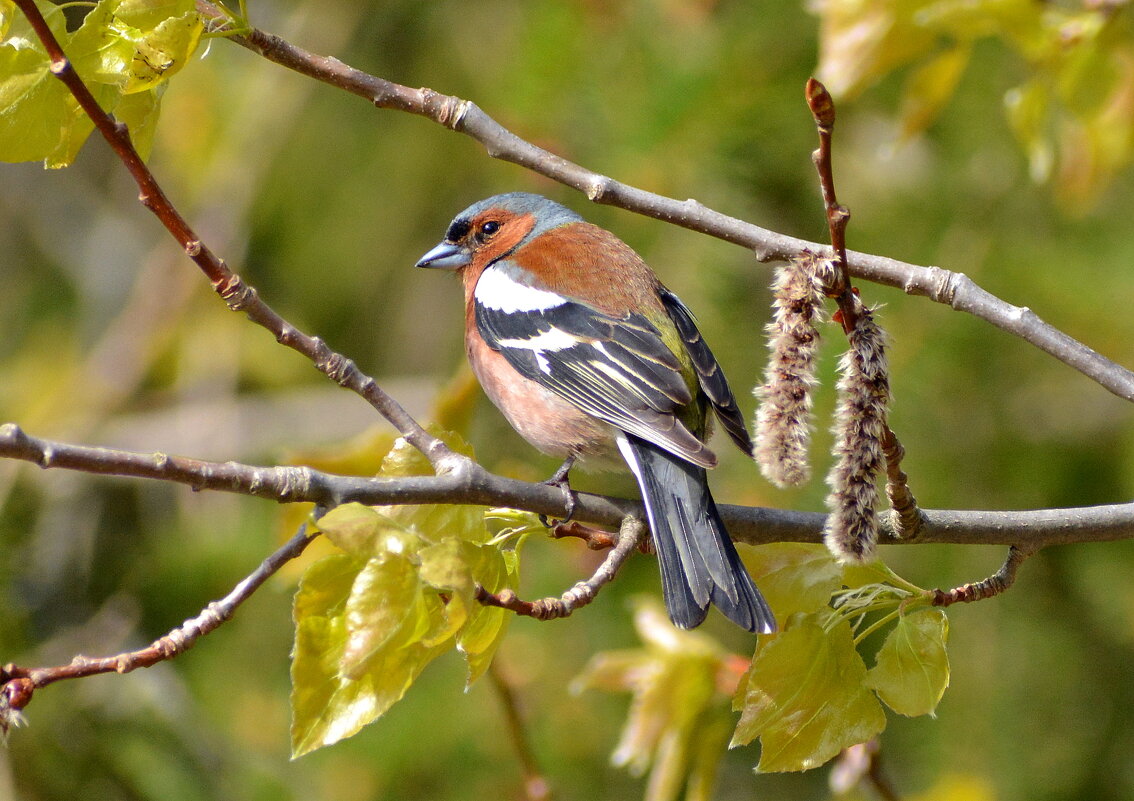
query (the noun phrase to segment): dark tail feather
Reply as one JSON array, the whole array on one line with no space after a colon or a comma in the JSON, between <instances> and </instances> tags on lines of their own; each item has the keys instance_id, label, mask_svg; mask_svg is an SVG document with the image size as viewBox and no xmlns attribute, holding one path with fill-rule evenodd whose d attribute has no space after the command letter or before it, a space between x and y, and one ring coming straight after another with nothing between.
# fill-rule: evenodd
<instances>
[{"instance_id":1,"label":"dark tail feather","mask_svg":"<svg viewBox=\"0 0 1134 801\"><path fill-rule=\"evenodd\" d=\"M678 628L689 629L697 626L705 619L710 603L715 604L728 618L749 631L767 633L775 630L774 617L743 565L719 515L709 490L705 470L631 434L625 434L620 449L638 480L660 564L664 597L670 618Z\"/></svg>"}]
</instances>

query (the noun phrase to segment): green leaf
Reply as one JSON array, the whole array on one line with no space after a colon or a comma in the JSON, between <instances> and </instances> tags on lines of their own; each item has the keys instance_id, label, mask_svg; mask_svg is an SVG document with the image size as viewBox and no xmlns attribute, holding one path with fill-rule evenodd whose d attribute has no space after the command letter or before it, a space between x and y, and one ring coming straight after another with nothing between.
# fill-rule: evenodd
<instances>
[{"instance_id":1,"label":"green leaf","mask_svg":"<svg viewBox=\"0 0 1134 801\"><path fill-rule=\"evenodd\" d=\"M422 544L418 537L375 509L355 502L334 508L316 522L317 527L338 547L355 556L366 559L389 552L404 553L416 552Z\"/></svg>"},{"instance_id":2,"label":"green leaf","mask_svg":"<svg viewBox=\"0 0 1134 801\"><path fill-rule=\"evenodd\" d=\"M375 507L392 520L431 541L436 542L447 535L484 543L488 537L484 522L485 507L472 505L426 504L427 505ZM433 474L432 468L427 459L403 438L399 438L384 459L378 475L386 477L398 477ZM472 457L472 448L458 435L431 427L430 432L444 441L458 453Z\"/></svg>"},{"instance_id":3,"label":"green leaf","mask_svg":"<svg viewBox=\"0 0 1134 801\"><path fill-rule=\"evenodd\" d=\"M514 584L518 574L518 548L529 532L529 515L492 513L492 521L516 524L492 537L482 506L369 507L354 503L337 507L317 521L318 528L345 552L329 563L317 562L301 583L295 602L296 644L293 660L293 755L297 756L351 735L386 711L403 696L427 664L443 652L458 647L468 663L468 684L480 676L490 663L511 616L503 610L483 607L474 599L478 584L493 592ZM383 460L380 476L404 476L430 472L429 463L403 441L398 441ZM457 441L455 448L467 451L467 445Z\"/></svg>"},{"instance_id":4,"label":"green leaf","mask_svg":"<svg viewBox=\"0 0 1134 801\"><path fill-rule=\"evenodd\" d=\"M828 604L832 594L842 585L843 567L824 545L800 543L777 543L759 546L738 545L738 550L755 581L779 620L785 621L793 614L814 612Z\"/></svg>"},{"instance_id":5,"label":"green leaf","mask_svg":"<svg viewBox=\"0 0 1134 801\"><path fill-rule=\"evenodd\" d=\"M757 770L764 772L809 770L828 761L846 747L866 741L883 730L886 720L879 701L865 686L866 668L854 647L850 625L842 621L826 632L813 617L797 618L789 628L780 634L761 636L753 662L738 691L737 701L742 711L731 745L747 744L759 736L761 743L761 757Z\"/></svg>"},{"instance_id":6,"label":"green leaf","mask_svg":"<svg viewBox=\"0 0 1134 801\"><path fill-rule=\"evenodd\" d=\"M949 662L946 647L948 632L948 620L942 609L923 609L902 616L879 650L875 666L868 672L867 683L891 709L905 716L932 714L949 684Z\"/></svg>"},{"instance_id":7,"label":"green leaf","mask_svg":"<svg viewBox=\"0 0 1134 801\"><path fill-rule=\"evenodd\" d=\"M68 35L63 15L57 6L40 2L40 8L74 68L101 107L129 127L136 148L144 158L150 149L165 81L183 67L198 46L203 27L192 0L102 0L89 11L77 31ZM4 39L0 43L0 115L0 160L12 162L42 159L49 168L69 166L94 127L63 83L50 73L48 56L23 15L3 14Z\"/></svg>"},{"instance_id":8,"label":"green leaf","mask_svg":"<svg viewBox=\"0 0 1134 801\"><path fill-rule=\"evenodd\" d=\"M872 585L886 585L890 587L898 588L910 593L923 594L925 591L898 575L879 558L866 563L851 563L844 566L843 583L848 589L854 589Z\"/></svg>"},{"instance_id":9,"label":"green leaf","mask_svg":"<svg viewBox=\"0 0 1134 801\"><path fill-rule=\"evenodd\" d=\"M424 617L420 583L414 566L407 558L391 553L369 560L359 573L350 590L344 610L347 640L340 663L340 671L346 678L357 679L377 660L389 651L419 639L423 629L428 627L428 619Z\"/></svg>"},{"instance_id":10,"label":"green leaf","mask_svg":"<svg viewBox=\"0 0 1134 801\"><path fill-rule=\"evenodd\" d=\"M401 698L427 664L452 646L451 641L432 647L414 641L432 618L440 616L440 601L422 595L414 572L405 558L390 553L385 560L362 561L345 554L334 554L312 565L302 579L295 600L296 639L292 664L292 756L296 757L349 736L384 713Z\"/></svg>"},{"instance_id":11,"label":"green leaf","mask_svg":"<svg viewBox=\"0 0 1134 801\"><path fill-rule=\"evenodd\" d=\"M0 161L13 162L47 159L52 167L69 161L93 128L62 82L50 72L48 56L23 14L6 15L7 34L0 44L0 120ZM37 4L48 22L49 27L58 39L66 41L65 19L59 8L41 2Z\"/></svg>"},{"instance_id":12,"label":"green leaf","mask_svg":"<svg viewBox=\"0 0 1134 801\"><path fill-rule=\"evenodd\" d=\"M420 552L422 561L421 575L431 586L450 591L445 610L448 633L457 635L457 648L464 655L468 668L467 687L480 677L490 664L512 615L505 610L480 604L475 599L475 588L478 584L492 593L514 585L514 576L508 571L504 556L497 547L449 538Z\"/></svg>"}]
</instances>

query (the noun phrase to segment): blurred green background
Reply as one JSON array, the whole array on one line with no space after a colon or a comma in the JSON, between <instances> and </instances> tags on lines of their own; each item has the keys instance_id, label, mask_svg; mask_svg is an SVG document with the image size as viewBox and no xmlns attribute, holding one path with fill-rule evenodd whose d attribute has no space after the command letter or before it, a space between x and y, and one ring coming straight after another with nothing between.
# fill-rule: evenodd
<instances>
[{"instance_id":1,"label":"blurred green background","mask_svg":"<svg viewBox=\"0 0 1134 801\"><path fill-rule=\"evenodd\" d=\"M275 66L231 43L218 40L170 83L151 166L203 239L287 318L350 356L416 413L427 417L435 395L463 370L457 282L411 268L459 209L496 191L535 190L566 203L631 243L695 312L747 412L764 363L770 270L736 247L608 207L591 207L581 195L485 155L479 145L420 118L383 110ZM596 171L661 194L688 198L785 233L822 241L826 227L809 154L816 138L802 92L818 61L820 20L800 4L661 0L657 2L331 1L252 5L253 23L381 77L471 99L518 134ZM40 436L111 447L264 463L338 448L376 422L374 412L222 305L136 198L136 188L102 142L91 140L72 169L46 173L38 164L0 166L0 416ZM169 666L57 685L40 693L0 759L0 799L355 799L520 798L520 773L489 683L462 694L463 667L454 654L429 668L404 702L352 741L288 762L288 658L294 565L263 588L230 623ZM899 140L908 69L890 73L839 106L835 165L840 199L852 209L851 247L962 272L1121 363L1134 364L1134 319L1124 311L1134 292L1134 175L1119 169L1086 200L1036 183L1004 109L1004 94L1036 74L1019 52L996 36L971 42L971 63L932 127ZM952 683L935 719L892 719L881 741L888 772L908 799L1125 799L1134 797L1134 586L1129 542L1053 548L1028 562L1008 595L950 612ZM263 501L0 463L0 661L42 665L143 646L226 592L288 533L277 508ZM1129 405L1031 347L974 319L892 289L862 286L891 336L894 427L904 442L913 489L924 507L1006 509L1123 502L1134 496L1134 426ZM636 644L626 610L631 593L658 590L653 562L638 558L594 606L567 623L514 622L498 661L519 692L542 766L559 799L640 797L642 781L608 766L627 699L565 690L593 652ZM885 560L918 585L950 587L994 572L1003 550L937 546L885 549ZM717 797L826 798L826 772L754 777L755 749L738 749L724 758ZM469 435L489 468L538 480L552 470L481 400ZM712 480L720 501L821 510L823 482L792 492L774 491L732 452ZM525 550L524 595L560 593L595 563L577 544L537 542ZM831 332L817 404L816 474L824 473L831 372L840 342ZM752 644L714 619L709 629L743 654ZM603 476L578 485L625 494L630 484ZM1128 12L1117 2L1118 36L1130 38Z\"/></svg>"}]
</instances>

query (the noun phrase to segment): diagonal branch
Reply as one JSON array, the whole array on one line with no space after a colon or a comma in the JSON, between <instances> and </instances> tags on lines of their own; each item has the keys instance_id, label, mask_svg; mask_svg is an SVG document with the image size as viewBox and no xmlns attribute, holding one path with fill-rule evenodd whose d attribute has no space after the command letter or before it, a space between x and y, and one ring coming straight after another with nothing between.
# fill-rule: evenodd
<instances>
[{"instance_id":1,"label":"diagonal branch","mask_svg":"<svg viewBox=\"0 0 1134 801\"><path fill-rule=\"evenodd\" d=\"M232 617L238 607L285 564L300 555L316 535L307 535L305 523L291 539L265 560L224 598L211 603L200 613L145 648L102 658L75 657L70 664L50 667L26 668L11 664L0 667L0 709L4 714L0 719L1 730L5 719L10 719L30 702L35 691L58 681L114 672L120 674L147 667L172 659L191 648L200 637L207 635Z\"/></svg>"},{"instance_id":2,"label":"diagonal branch","mask_svg":"<svg viewBox=\"0 0 1134 801\"><path fill-rule=\"evenodd\" d=\"M127 126L115 121L102 109L69 60L33 0L14 0L27 18L49 55L51 72L63 82L137 183L140 202L153 213L210 281L214 290L233 311L240 311L273 334L277 341L308 357L319 370L340 385L362 396L412 444L427 456L438 473L462 469L469 461L423 429L409 414L370 377L361 372L351 360L332 350L320 339L303 333L272 309L200 239L170 201L132 143Z\"/></svg>"},{"instance_id":3,"label":"diagonal branch","mask_svg":"<svg viewBox=\"0 0 1134 801\"><path fill-rule=\"evenodd\" d=\"M229 36L233 41L286 68L360 96L378 107L416 114L482 143L488 155L520 166L583 192L593 202L612 205L751 249L761 262L796 258L806 250L821 252L823 245L766 229L708 208L694 199L681 201L636 188L594 172L528 142L497 122L472 102L424 88L412 89L350 67L337 59L313 54L275 35L253 28ZM907 294L924 297L972 315L1030 343L1092 379L1117 396L1134 401L1134 373L1046 323L1026 307L1015 306L982 289L966 275L937 267L916 265L891 258L848 250L846 264L850 274L873 282L902 289ZM197 9L216 30L224 31L231 20L208 0L198 0Z\"/></svg>"}]
</instances>

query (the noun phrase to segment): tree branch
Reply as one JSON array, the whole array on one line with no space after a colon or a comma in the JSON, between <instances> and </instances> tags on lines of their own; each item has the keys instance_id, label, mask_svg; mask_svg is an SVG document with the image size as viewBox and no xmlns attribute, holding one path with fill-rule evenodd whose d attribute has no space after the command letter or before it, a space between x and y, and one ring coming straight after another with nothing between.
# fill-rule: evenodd
<instances>
[{"instance_id":1,"label":"tree branch","mask_svg":"<svg viewBox=\"0 0 1134 801\"><path fill-rule=\"evenodd\" d=\"M138 184L140 202L153 213L210 281L214 290L233 311L243 311L249 319L267 329L281 343L309 358L319 370L337 383L363 397L411 443L427 457L438 473L462 469L469 461L423 429L395 400L381 389L373 379L361 372L351 360L332 350L319 338L306 335L283 318L260 299L255 289L230 270L200 239L167 197L154 176L135 149L126 126L113 120L101 107L75 70L33 0L14 0L27 18L49 55L51 72L63 82Z\"/></svg>"},{"instance_id":2,"label":"tree branch","mask_svg":"<svg viewBox=\"0 0 1134 801\"><path fill-rule=\"evenodd\" d=\"M199 490L217 490L282 502L311 502L331 506L351 501L375 505L447 503L511 507L549 515L565 514L563 493L543 483L529 483L495 475L476 464L456 475L371 478L330 474L307 467L261 467L232 462L218 463L154 453L140 453L62 443L29 436L14 424L0 425L0 457L20 459L45 467L125 477L147 478L184 484ZM1020 511L921 510L924 520L915 537L903 537L886 514L880 518L880 544L995 544L1039 547L1080 542L1109 541L1134 538L1134 503L1090 507ZM822 542L825 513L717 504L733 540L754 545L775 542ZM615 527L628 515L642 515L640 502L588 493L577 493L577 519Z\"/></svg>"},{"instance_id":3,"label":"tree branch","mask_svg":"<svg viewBox=\"0 0 1134 801\"><path fill-rule=\"evenodd\" d=\"M643 516L627 515L621 522L617 539L614 546L589 579L577 583L559 597L548 597L533 601L522 601L512 589L493 594L478 585L476 599L482 604L507 609L519 615L544 620L567 618L576 610L591 603L603 586L611 582L621 567L633 552L638 549L647 534Z\"/></svg>"},{"instance_id":4,"label":"tree branch","mask_svg":"<svg viewBox=\"0 0 1134 801\"><path fill-rule=\"evenodd\" d=\"M752 249L759 261L787 260L806 251L821 252L823 245L783 234L720 213L692 199L681 201L633 187L592 171L527 142L489 116L474 103L425 88L412 89L349 67L337 59L315 55L274 35L254 28L229 38L277 64L362 97L378 107L412 113L466 135L482 144L490 157L508 161L583 192L593 202L611 205ZM1134 373L1046 323L1026 307L1015 306L982 289L966 275L931 266L921 266L886 257L848 250L846 265L852 275L940 303L973 315L1031 344L1092 379L1117 396L1134 401ZM220 32L230 21L220 9L205 0L197 0L198 11Z\"/></svg>"},{"instance_id":5,"label":"tree branch","mask_svg":"<svg viewBox=\"0 0 1134 801\"><path fill-rule=\"evenodd\" d=\"M1011 587L1015 580L1019 566L1028 558L1036 553L1039 548L1032 543L1025 547L1014 545L1009 548L1009 552L1004 563L996 573L980 581L963 585L947 591L937 589L933 591L932 605L943 607L958 603L969 603L997 596Z\"/></svg>"},{"instance_id":6,"label":"tree branch","mask_svg":"<svg viewBox=\"0 0 1134 801\"><path fill-rule=\"evenodd\" d=\"M75 657L70 664L51 667L27 668L7 663L0 670L0 732L4 727L4 720L10 718L13 711L17 713L29 703L36 690L58 681L114 672L121 674L170 660L191 648L199 638L210 633L232 617L236 609L287 562L299 556L316 535L307 535L305 523L292 538L264 561L220 601L212 602L200 613L145 648L102 658Z\"/></svg>"}]
</instances>

